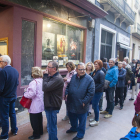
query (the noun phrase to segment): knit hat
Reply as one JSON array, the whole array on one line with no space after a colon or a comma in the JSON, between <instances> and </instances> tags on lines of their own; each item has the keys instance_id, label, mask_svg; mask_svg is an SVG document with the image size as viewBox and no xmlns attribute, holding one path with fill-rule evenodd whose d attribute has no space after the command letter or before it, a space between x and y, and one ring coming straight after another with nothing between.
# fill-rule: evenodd
<instances>
[{"instance_id":1,"label":"knit hat","mask_svg":"<svg viewBox=\"0 0 140 140\"><path fill-rule=\"evenodd\" d=\"M43 77L43 73L40 67L32 67L32 75L38 76L39 77Z\"/></svg>"}]
</instances>

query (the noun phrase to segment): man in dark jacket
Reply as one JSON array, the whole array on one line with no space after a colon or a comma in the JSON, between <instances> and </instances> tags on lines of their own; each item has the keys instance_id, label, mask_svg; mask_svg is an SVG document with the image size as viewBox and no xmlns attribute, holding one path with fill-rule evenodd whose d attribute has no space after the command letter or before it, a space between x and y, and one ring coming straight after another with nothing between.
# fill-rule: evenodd
<instances>
[{"instance_id":1,"label":"man in dark jacket","mask_svg":"<svg viewBox=\"0 0 140 140\"><path fill-rule=\"evenodd\" d=\"M19 83L18 80L19 74L17 70L10 65L11 61L10 57L8 55L4 55L0 57L0 67L3 69L0 72L0 117L2 121L2 132L0 138L1 139L8 139L9 125L9 118L10 116L11 124L11 132L14 134L12 135L17 135L18 128L16 126L16 120L15 105L16 97L17 97L16 93L17 87Z\"/></svg>"},{"instance_id":2,"label":"man in dark jacket","mask_svg":"<svg viewBox=\"0 0 140 140\"><path fill-rule=\"evenodd\" d=\"M71 124L72 127L68 130L65 132L68 133L78 132L76 137L73 138L73 140L79 140L83 138L85 133L86 124L87 114L89 108L89 104L93 97L95 91L95 87L94 80L87 74L86 73L85 67L84 63L79 63L77 67L77 74L73 75L71 81L67 87L66 90L65 94L67 98L67 104L68 114ZM79 126L78 123L78 119L79 121Z\"/></svg>"},{"instance_id":3,"label":"man in dark jacket","mask_svg":"<svg viewBox=\"0 0 140 140\"><path fill-rule=\"evenodd\" d=\"M48 65L45 73L43 79L43 83L44 99L45 113L46 111L47 123L48 121L47 125L49 136L49 140L57 140L57 112L58 114L62 104L62 102L63 85L64 85L63 79L61 75L59 74L58 69L58 63L54 61L50 61Z\"/></svg>"},{"instance_id":4,"label":"man in dark jacket","mask_svg":"<svg viewBox=\"0 0 140 140\"><path fill-rule=\"evenodd\" d=\"M122 68L122 62L120 62L122 61L118 62L118 81L116 86L115 97L115 106L119 105L118 104L118 97L120 100L120 111L123 107L123 95L125 84L125 82L126 70Z\"/></svg>"}]
</instances>

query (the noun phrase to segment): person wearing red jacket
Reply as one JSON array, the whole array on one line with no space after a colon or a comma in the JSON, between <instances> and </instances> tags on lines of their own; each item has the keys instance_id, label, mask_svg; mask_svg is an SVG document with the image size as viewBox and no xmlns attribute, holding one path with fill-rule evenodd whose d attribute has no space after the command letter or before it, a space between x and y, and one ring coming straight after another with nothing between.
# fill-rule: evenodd
<instances>
[{"instance_id":1,"label":"person wearing red jacket","mask_svg":"<svg viewBox=\"0 0 140 140\"><path fill-rule=\"evenodd\" d=\"M140 92L139 92L137 97L134 103L135 107L135 112L137 115L140 111Z\"/></svg>"}]
</instances>

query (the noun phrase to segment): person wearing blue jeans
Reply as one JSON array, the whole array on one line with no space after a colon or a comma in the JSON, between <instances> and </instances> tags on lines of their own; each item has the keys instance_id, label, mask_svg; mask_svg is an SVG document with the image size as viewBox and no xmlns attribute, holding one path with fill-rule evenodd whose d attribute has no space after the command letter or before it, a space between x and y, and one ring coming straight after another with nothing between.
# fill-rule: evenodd
<instances>
[{"instance_id":1,"label":"person wearing blue jeans","mask_svg":"<svg viewBox=\"0 0 140 140\"><path fill-rule=\"evenodd\" d=\"M87 113L89 109L89 104L93 97L95 90L95 86L94 81L91 77L90 75L86 74L86 71L84 63L79 63L76 68L77 74L73 75L70 82L67 87L65 93L65 95L67 99L67 105L69 120L70 118L71 128L65 132L68 133L73 133L77 132L77 135L72 139L75 140L79 140L83 138L85 133L86 125Z\"/></svg>"},{"instance_id":2,"label":"person wearing blue jeans","mask_svg":"<svg viewBox=\"0 0 140 140\"><path fill-rule=\"evenodd\" d=\"M46 111L47 123L47 127L49 138L49 140L58 140L57 135L57 112L58 114L62 104L62 98L64 82L62 76L59 74L58 69L58 63L55 61L50 61L45 72L44 71L43 82L44 99L45 113Z\"/></svg>"},{"instance_id":3,"label":"person wearing blue jeans","mask_svg":"<svg viewBox=\"0 0 140 140\"><path fill-rule=\"evenodd\" d=\"M8 139L9 125L9 118L10 116L11 130L11 131L13 135L17 135L18 127L17 129L16 122L15 104L15 102L17 97L16 93L17 87L19 83L18 78L19 78L19 74L17 70L15 68L11 67L10 62L11 64L11 59L8 55L4 55L0 57L0 68L2 68L2 70L0 72L0 116L2 124L2 132L0 136L0 139Z\"/></svg>"},{"instance_id":4,"label":"person wearing blue jeans","mask_svg":"<svg viewBox=\"0 0 140 140\"><path fill-rule=\"evenodd\" d=\"M95 69L91 75L91 76L94 80L95 84L95 93L92 100L92 107L94 111L95 116L96 117L89 120L90 122L90 124L88 125L93 126L97 126L99 123L99 102L103 94L104 89L105 73L102 71L103 63L101 60L96 60L94 63L94 65Z\"/></svg>"}]
</instances>

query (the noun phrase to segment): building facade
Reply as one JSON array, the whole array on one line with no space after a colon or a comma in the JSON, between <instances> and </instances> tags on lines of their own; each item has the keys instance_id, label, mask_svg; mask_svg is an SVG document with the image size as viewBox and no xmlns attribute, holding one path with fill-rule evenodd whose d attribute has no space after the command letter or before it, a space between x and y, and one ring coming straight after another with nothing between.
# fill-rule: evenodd
<instances>
[{"instance_id":1,"label":"building facade","mask_svg":"<svg viewBox=\"0 0 140 140\"><path fill-rule=\"evenodd\" d=\"M105 58L103 57L110 59L108 58L114 57L112 58L117 58L121 61L122 61L124 57L129 56L130 50L132 49L130 45L131 27L129 26L134 24L135 16L134 12L126 2L125 0L97 0L96 3L96 4L107 12L108 12L108 15L103 18L99 19L96 19L95 26L95 37L94 43L95 41L94 50L94 55L93 60L100 59Z\"/></svg>"}]
</instances>

